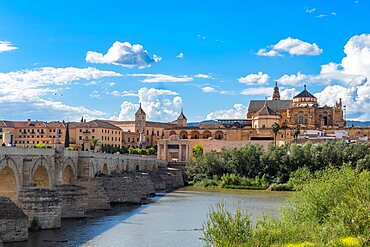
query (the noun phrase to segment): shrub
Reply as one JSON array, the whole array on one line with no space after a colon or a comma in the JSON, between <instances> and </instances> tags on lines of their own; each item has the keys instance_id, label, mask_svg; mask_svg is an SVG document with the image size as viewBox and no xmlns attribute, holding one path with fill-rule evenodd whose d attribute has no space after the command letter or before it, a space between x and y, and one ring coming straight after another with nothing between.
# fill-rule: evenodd
<instances>
[{"instance_id":1,"label":"shrub","mask_svg":"<svg viewBox=\"0 0 370 247\"><path fill-rule=\"evenodd\" d=\"M244 246L251 236L252 232L252 226L251 219L250 215L246 212L244 212L239 209L233 214L227 211L223 202L217 205L216 211L212 208L209 214L208 219L203 225L203 235L202 240L206 242L210 246Z\"/></svg>"},{"instance_id":2,"label":"shrub","mask_svg":"<svg viewBox=\"0 0 370 247\"><path fill-rule=\"evenodd\" d=\"M304 182L308 181L312 176L308 167L307 166L303 166L305 167L300 168L295 171L290 173L290 177L288 183L289 186L294 189L297 190L301 189L302 185L303 187Z\"/></svg>"},{"instance_id":3,"label":"shrub","mask_svg":"<svg viewBox=\"0 0 370 247\"><path fill-rule=\"evenodd\" d=\"M35 147L38 148L45 148L43 149L47 148L46 144L42 143L38 143L40 144L36 144Z\"/></svg>"}]
</instances>

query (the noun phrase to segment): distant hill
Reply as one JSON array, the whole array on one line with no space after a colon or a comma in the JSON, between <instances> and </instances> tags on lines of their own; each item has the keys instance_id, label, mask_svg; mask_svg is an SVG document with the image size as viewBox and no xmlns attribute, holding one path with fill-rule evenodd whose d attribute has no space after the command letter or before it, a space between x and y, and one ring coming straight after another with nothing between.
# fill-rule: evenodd
<instances>
[{"instance_id":1,"label":"distant hill","mask_svg":"<svg viewBox=\"0 0 370 247\"><path fill-rule=\"evenodd\" d=\"M205 121L197 122L192 122L188 123L188 126L199 126L201 124L213 124L218 122L214 120L203 120Z\"/></svg>"},{"instance_id":2,"label":"distant hill","mask_svg":"<svg viewBox=\"0 0 370 247\"><path fill-rule=\"evenodd\" d=\"M363 121L365 122L359 121L347 121L347 126L350 127L354 126L365 127L369 127L370 125L370 121Z\"/></svg>"}]
</instances>

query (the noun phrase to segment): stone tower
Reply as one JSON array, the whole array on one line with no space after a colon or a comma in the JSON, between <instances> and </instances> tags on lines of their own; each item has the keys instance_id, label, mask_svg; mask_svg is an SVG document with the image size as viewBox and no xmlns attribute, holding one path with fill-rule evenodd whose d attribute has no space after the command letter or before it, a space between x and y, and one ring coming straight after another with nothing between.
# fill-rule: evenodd
<instances>
[{"instance_id":1,"label":"stone tower","mask_svg":"<svg viewBox=\"0 0 370 247\"><path fill-rule=\"evenodd\" d=\"M183 109L181 109L181 112L178 118L177 117L177 121L176 121L178 126L187 126L187 119L184 114L183 111Z\"/></svg>"},{"instance_id":2,"label":"stone tower","mask_svg":"<svg viewBox=\"0 0 370 247\"><path fill-rule=\"evenodd\" d=\"M277 83L276 81L275 84L274 91L273 93L272 100L280 100L279 86L278 88Z\"/></svg>"},{"instance_id":3,"label":"stone tower","mask_svg":"<svg viewBox=\"0 0 370 247\"><path fill-rule=\"evenodd\" d=\"M139 135L138 147L142 147L146 146L147 142L146 141L145 131L146 123L146 113L144 112L140 102L139 108L135 114L135 128L137 135Z\"/></svg>"}]
</instances>

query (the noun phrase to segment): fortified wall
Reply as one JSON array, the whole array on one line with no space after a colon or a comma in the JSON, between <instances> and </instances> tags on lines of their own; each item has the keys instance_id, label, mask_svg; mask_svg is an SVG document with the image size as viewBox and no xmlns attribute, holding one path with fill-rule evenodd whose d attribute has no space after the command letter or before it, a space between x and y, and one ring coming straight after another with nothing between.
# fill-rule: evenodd
<instances>
[{"instance_id":1,"label":"fortified wall","mask_svg":"<svg viewBox=\"0 0 370 247\"><path fill-rule=\"evenodd\" d=\"M149 196L154 194L156 189L170 189L184 186L181 171L167 168L167 162L155 158L116 154L109 154L85 151L76 151L49 149L20 148L0 147L0 214L3 208L11 209L12 213L8 216L0 215L0 219L7 223L7 228L0 228L0 237L4 242L23 241L27 233L27 227L34 226L43 229L61 228L61 218L79 218L84 217L86 211L100 209L106 210L110 209L112 203L140 203ZM19 220L15 221L13 215L19 215Z\"/></svg>"}]
</instances>

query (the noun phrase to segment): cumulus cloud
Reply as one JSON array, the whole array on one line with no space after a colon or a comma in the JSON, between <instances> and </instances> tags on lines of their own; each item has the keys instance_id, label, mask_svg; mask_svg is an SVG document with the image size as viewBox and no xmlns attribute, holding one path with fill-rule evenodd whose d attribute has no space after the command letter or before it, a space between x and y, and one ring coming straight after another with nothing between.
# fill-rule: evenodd
<instances>
[{"instance_id":1,"label":"cumulus cloud","mask_svg":"<svg viewBox=\"0 0 370 247\"><path fill-rule=\"evenodd\" d=\"M186 82L193 81L193 78L185 75L183 76L177 76L179 77L163 74L128 74L128 76L137 77L143 77L145 78L141 81L144 82L149 83L168 82Z\"/></svg>"},{"instance_id":2,"label":"cumulus cloud","mask_svg":"<svg viewBox=\"0 0 370 247\"><path fill-rule=\"evenodd\" d=\"M296 86L301 84L307 80L309 76L306 75L301 73L301 72L296 73L298 74L288 75L286 74L280 77L277 81L280 84L285 85L289 85Z\"/></svg>"},{"instance_id":3,"label":"cumulus cloud","mask_svg":"<svg viewBox=\"0 0 370 247\"><path fill-rule=\"evenodd\" d=\"M310 43L303 41L299 39L288 37L288 38L281 40L276 44L269 47L260 49L257 53L257 55L262 56L281 56L283 52L284 53L287 53L291 55L302 56L300 55L315 56L319 55L324 51L315 43Z\"/></svg>"},{"instance_id":4,"label":"cumulus cloud","mask_svg":"<svg viewBox=\"0 0 370 247\"><path fill-rule=\"evenodd\" d=\"M184 57L184 55L181 51L176 57L176 58L183 59Z\"/></svg>"},{"instance_id":5,"label":"cumulus cloud","mask_svg":"<svg viewBox=\"0 0 370 247\"><path fill-rule=\"evenodd\" d=\"M18 49L18 47L16 47L9 42L7 41L0 41L0 53L8 51L10 51Z\"/></svg>"},{"instance_id":6,"label":"cumulus cloud","mask_svg":"<svg viewBox=\"0 0 370 247\"><path fill-rule=\"evenodd\" d=\"M248 107L242 104L238 103L236 104L234 104L233 108L230 109L220 110L215 111L208 114L206 118L208 119L206 120L217 119L245 119L247 115L248 109Z\"/></svg>"},{"instance_id":7,"label":"cumulus cloud","mask_svg":"<svg viewBox=\"0 0 370 247\"><path fill-rule=\"evenodd\" d=\"M346 105L347 113L352 119L363 120L370 120L370 82L368 79L370 76L370 34L363 34L361 35L356 35L350 38L344 47L344 51L345 55L340 63L331 62L321 66L321 70L319 75L301 75L301 77L305 79L305 82L318 82L327 86L322 91L315 94L320 104L325 105L332 105L341 98L344 105ZM340 83L343 85L332 85L336 83Z\"/></svg>"},{"instance_id":8,"label":"cumulus cloud","mask_svg":"<svg viewBox=\"0 0 370 247\"><path fill-rule=\"evenodd\" d=\"M115 90L111 92L107 92L107 94L112 95L118 97L136 97L138 96L137 92L131 91L119 91Z\"/></svg>"},{"instance_id":9,"label":"cumulus cloud","mask_svg":"<svg viewBox=\"0 0 370 247\"><path fill-rule=\"evenodd\" d=\"M50 98L50 95L55 93L56 89L63 89L66 85L80 81L96 80L105 77L121 76L121 74L111 71L100 70L93 68L75 68L71 67L63 68L46 67L30 70L25 70L3 73L0 72L0 86L2 90L0 92L0 108L3 114L10 113L9 115L16 116L21 115L26 116L30 114L42 113L48 117L55 115L66 118L66 117L77 118L81 116L100 117L106 113L99 111L91 110L81 106L70 106L63 103L59 100Z\"/></svg>"},{"instance_id":10,"label":"cumulus cloud","mask_svg":"<svg viewBox=\"0 0 370 247\"><path fill-rule=\"evenodd\" d=\"M212 87L208 86L204 87L202 89L203 92L208 93L216 92L216 89Z\"/></svg>"},{"instance_id":11,"label":"cumulus cloud","mask_svg":"<svg viewBox=\"0 0 370 247\"><path fill-rule=\"evenodd\" d=\"M270 78L268 74L265 74L261 71L256 74L250 74L244 77L239 78L238 80L240 83L244 83L248 85L258 85L267 84Z\"/></svg>"},{"instance_id":12,"label":"cumulus cloud","mask_svg":"<svg viewBox=\"0 0 370 247\"><path fill-rule=\"evenodd\" d=\"M175 120L178 116L182 105L182 98L178 94L178 93L170 90L150 88L143 87L138 90L137 94L138 100L142 105L143 110L146 112L148 120L166 122ZM120 113L118 117L114 117L113 119L126 120L134 120L134 115L138 108L140 104L128 101L124 101L121 105L121 109Z\"/></svg>"},{"instance_id":13,"label":"cumulus cloud","mask_svg":"<svg viewBox=\"0 0 370 247\"><path fill-rule=\"evenodd\" d=\"M211 79L212 77L212 76L208 74L204 74L200 73L198 74L197 74L193 77L204 79Z\"/></svg>"},{"instance_id":14,"label":"cumulus cloud","mask_svg":"<svg viewBox=\"0 0 370 247\"><path fill-rule=\"evenodd\" d=\"M157 62L162 59L156 55L149 56L148 52L144 49L142 45L138 44L134 44L132 45L128 42L122 42L117 41L113 43L112 47L108 50L106 54L101 53L93 51L88 51L86 55L86 61L91 63L106 64L112 64L130 68L136 67L140 69L147 68L151 66L152 64Z\"/></svg>"}]
</instances>

